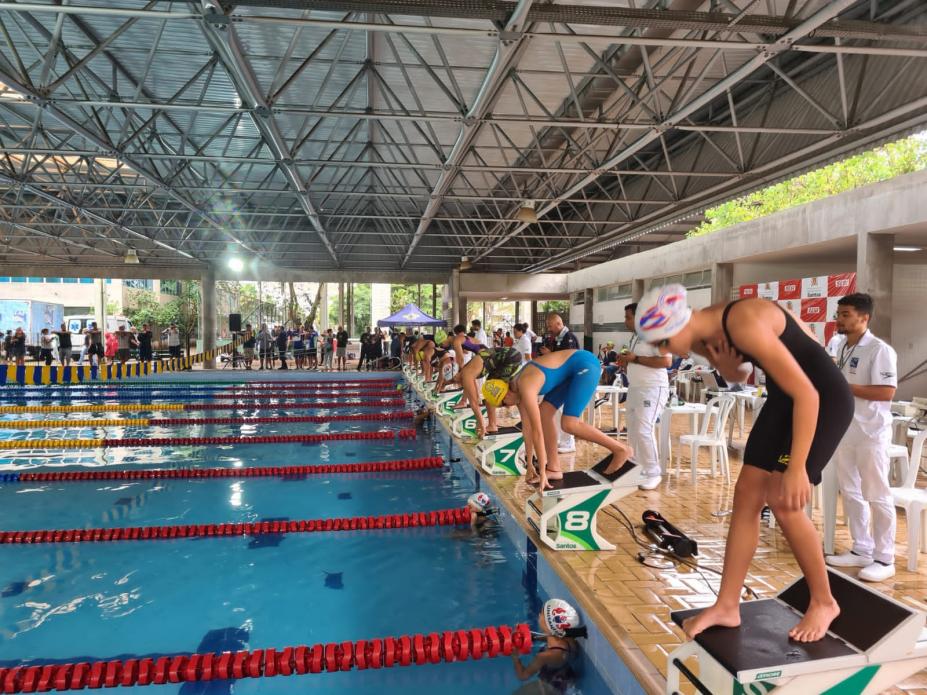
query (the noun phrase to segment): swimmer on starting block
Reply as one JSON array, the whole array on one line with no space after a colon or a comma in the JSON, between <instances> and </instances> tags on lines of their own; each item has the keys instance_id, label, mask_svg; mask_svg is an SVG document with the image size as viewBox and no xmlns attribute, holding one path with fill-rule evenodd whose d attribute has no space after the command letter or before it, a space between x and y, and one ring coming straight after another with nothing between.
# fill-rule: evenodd
<instances>
[{"instance_id":1,"label":"swimmer on starting block","mask_svg":"<svg viewBox=\"0 0 927 695\"><path fill-rule=\"evenodd\" d=\"M693 311L688 307L685 288L681 284L652 289L640 300L635 319L636 330L641 339L659 348L661 353L687 356L691 350L707 358L728 382L743 383L750 362L765 372L768 398L750 433L744 453L744 465L737 481L720 590L715 604L685 621L682 627L691 639L711 626L740 626L740 595L747 571L757 547L761 510L768 505L774 513L807 581L811 599L803 618L788 634L795 641L808 642L822 639L840 610L830 590L820 537L803 509L811 496L811 484L820 484L821 474L853 418L854 401L846 380L807 326L771 300L745 299Z\"/></svg>"},{"instance_id":2,"label":"swimmer on starting block","mask_svg":"<svg viewBox=\"0 0 927 695\"><path fill-rule=\"evenodd\" d=\"M411 353L414 367L421 364L425 379L426 384L431 381L431 366L429 353L433 353L435 343L433 335L421 335L413 344L411 348Z\"/></svg>"},{"instance_id":3,"label":"swimmer on starting block","mask_svg":"<svg viewBox=\"0 0 927 695\"><path fill-rule=\"evenodd\" d=\"M538 680L524 686L516 691L516 695L553 695L565 692L576 678L572 665L578 655L579 649L576 637L583 635L585 629L580 627L578 612L568 603L560 599L549 599L544 605L538 617L538 623L546 646L536 654L531 662L526 666L522 663L517 651L513 650L512 657L516 674L519 680L528 680L537 674Z\"/></svg>"},{"instance_id":4,"label":"swimmer on starting block","mask_svg":"<svg viewBox=\"0 0 927 695\"><path fill-rule=\"evenodd\" d=\"M477 492L470 496L467 503L470 513L470 524L472 528L479 528L483 526L496 511L491 504L491 500L485 492Z\"/></svg>"},{"instance_id":5,"label":"swimmer on starting block","mask_svg":"<svg viewBox=\"0 0 927 695\"><path fill-rule=\"evenodd\" d=\"M604 471L605 476L616 472L634 454L630 447L582 421L581 415L594 396L600 377L601 365L592 353L584 350L563 350L543 355L525 365L520 371L509 374L491 374L482 390L487 406L514 405L518 407L525 438L526 460L533 461L533 455L537 456L539 472L530 464L528 472L528 482L539 481L541 491L555 486L549 482L563 479L558 452L555 416L558 409L563 406L561 425L564 432L604 447L612 453L612 461ZM540 396L544 397L543 403L537 403ZM516 350L516 359L521 359Z\"/></svg>"}]
</instances>

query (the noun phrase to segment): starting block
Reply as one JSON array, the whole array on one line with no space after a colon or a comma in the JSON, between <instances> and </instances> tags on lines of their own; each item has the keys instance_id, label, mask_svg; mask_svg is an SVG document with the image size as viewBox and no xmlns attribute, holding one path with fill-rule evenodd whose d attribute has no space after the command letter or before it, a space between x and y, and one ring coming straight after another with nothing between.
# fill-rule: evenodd
<instances>
[{"instance_id":1,"label":"starting block","mask_svg":"<svg viewBox=\"0 0 927 695\"><path fill-rule=\"evenodd\" d=\"M462 389L451 392L446 392L439 395L436 402L438 415L449 418L459 415L461 411L454 408L461 400L464 394Z\"/></svg>"},{"instance_id":2,"label":"starting block","mask_svg":"<svg viewBox=\"0 0 927 695\"><path fill-rule=\"evenodd\" d=\"M517 476L524 475L526 471L526 461L524 437L519 428L512 427L500 428L498 432L486 435L475 447L477 453L480 457L480 465L484 472L494 476Z\"/></svg>"},{"instance_id":3,"label":"starting block","mask_svg":"<svg viewBox=\"0 0 927 695\"><path fill-rule=\"evenodd\" d=\"M596 521L598 512L602 507L618 500L637 490L642 478L640 466L628 460L617 472L606 476L603 472L613 459L610 455L593 468L585 471L566 472L556 488L535 493L526 501L526 519L538 534L540 541L556 550L614 550L615 546L607 541L598 534Z\"/></svg>"},{"instance_id":4,"label":"starting block","mask_svg":"<svg viewBox=\"0 0 927 695\"><path fill-rule=\"evenodd\" d=\"M460 438L477 437L477 422L472 411L469 407L462 411L454 411L458 414L453 420L451 426L451 433ZM480 410L485 424L488 417L486 406L481 406Z\"/></svg>"},{"instance_id":5,"label":"starting block","mask_svg":"<svg viewBox=\"0 0 927 695\"><path fill-rule=\"evenodd\" d=\"M765 693L775 690L776 695L804 695L815 693L874 695L885 691L927 665L927 633L925 629L925 614L896 601L841 573L828 571L832 593L843 610L825 637L817 642L801 643L790 641L787 633L801 618L809 600L808 585L802 577L773 598L741 603L741 625L736 628L711 628L679 647L669 656L666 693L680 693L680 674L701 693ZM672 612L671 617L678 625L701 609ZM698 676L684 662L693 657L698 661Z\"/></svg>"}]
</instances>

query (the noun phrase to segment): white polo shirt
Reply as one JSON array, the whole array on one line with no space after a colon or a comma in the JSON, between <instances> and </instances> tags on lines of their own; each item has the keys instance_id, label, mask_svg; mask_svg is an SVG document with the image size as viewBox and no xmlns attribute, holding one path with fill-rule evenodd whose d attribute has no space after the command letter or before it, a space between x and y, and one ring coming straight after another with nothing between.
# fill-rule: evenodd
<instances>
[{"instance_id":1,"label":"white polo shirt","mask_svg":"<svg viewBox=\"0 0 927 695\"><path fill-rule=\"evenodd\" d=\"M530 339L527 334L524 334L516 340L515 347L519 352L522 358L522 364L526 363L531 359L532 351L532 344Z\"/></svg>"},{"instance_id":2,"label":"white polo shirt","mask_svg":"<svg viewBox=\"0 0 927 695\"><path fill-rule=\"evenodd\" d=\"M895 350L884 341L867 331L855 346L848 346L846 336L841 336L840 341L833 345L834 355L837 365L849 383L854 385L897 386L897 356ZM873 438L881 438L892 427L891 401L874 401L854 397L855 404L854 423L864 434Z\"/></svg>"},{"instance_id":3,"label":"white polo shirt","mask_svg":"<svg viewBox=\"0 0 927 695\"><path fill-rule=\"evenodd\" d=\"M633 362L629 362L627 368L629 387L634 388L668 387L668 374L666 369L662 367L658 368L649 367ZM632 338L629 348L632 353L639 357L661 357L659 349L643 341L635 334Z\"/></svg>"}]
</instances>

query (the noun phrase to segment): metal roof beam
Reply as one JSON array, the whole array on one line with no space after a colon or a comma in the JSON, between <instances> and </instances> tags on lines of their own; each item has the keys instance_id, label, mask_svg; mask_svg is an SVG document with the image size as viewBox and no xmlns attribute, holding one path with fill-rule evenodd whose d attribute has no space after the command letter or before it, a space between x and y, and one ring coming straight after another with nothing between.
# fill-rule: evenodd
<instances>
[{"instance_id":1,"label":"metal roof beam","mask_svg":"<svg viewBox=\"0 0 927 695\"><path fill-rule=\"evenodd\" d=\"M457 173L480 129L479 121L485 118L509 74L518 64L527 44L523 31L527 15L535 0L520 0L506 20L503 31L511 37L507 40L499 40L495 53L478 92L461 125L456 142L444 164L444 169L435 185L431 196L400 267L406 264L443 203L445 195L450 188Z\"/></svg>"},{"instance_id":2,"label":"metal roof beam","mask_svg":"<svg viewBox=\"0 0 927 695\"><path fill-rule=\"evenodd\" d=\"M274 161L286 177L304 212L336 266L340 265L338 254L330 241L298 171L291 152L258 83L249 61L245 55L234 27L217 3L212 0L202 0L204 19L202 30L211 48L215 51L233 83L243 103L249 105L249 114L255 126L261 133L274 157Z\"/></svg>"}]
</instances>

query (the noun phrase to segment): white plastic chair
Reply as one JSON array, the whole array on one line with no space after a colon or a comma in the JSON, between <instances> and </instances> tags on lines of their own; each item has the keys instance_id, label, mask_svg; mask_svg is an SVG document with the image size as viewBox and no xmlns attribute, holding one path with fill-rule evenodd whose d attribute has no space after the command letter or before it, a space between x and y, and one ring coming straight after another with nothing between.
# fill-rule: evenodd
<instances>
[{"instance_id":1,"label":"white plastic chair","mask_svg":"<svg viewBox=\"0 0 927 695\"><path fill-rule=\"evenodd\" d=\"M697 484L698 450L702 447L708 447L710 456L712 476L716 475L718 460L726 481L730 482L731 477L726 438L727 421L734 405L734 397L722 395L711 399L707 404L705 413L702 417L701 425L699 433L683 435L679 437L680 445L676 455L677 478L681 471L681 451L685 445L689 445L690 453L692 483Z\"/></svg>"},{"instance_id":2,"label":"white plastic chair","mask_svg":"<svg viewBox=\"0 0 927 695\"><path fill-rule=\"evenodd\" d=\"M913 572L917 570L918 558L918 551L927 552L927 536L924 531L927 520L927 490L915 487L925 440L927 440L927 430L918 433L912 444L912 450L901 487L892 487L891 490L895 506L902 508L905 512L907 528L908 556L908 570Z\"/></svg>"},{"instance_id":3,"label":"white plastic chair","mask_svg":"<svg viewBox=\"0 0 927 695\"><path fill-rule=\"evenodd\" d=\"M888 449L888 455L890 463L890 484L903 487L908 473L909 463L909 453L906 445L900 444L891 444Z\"/></svg>"}]
</instances>

